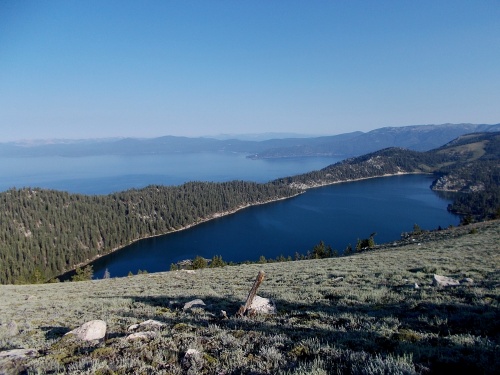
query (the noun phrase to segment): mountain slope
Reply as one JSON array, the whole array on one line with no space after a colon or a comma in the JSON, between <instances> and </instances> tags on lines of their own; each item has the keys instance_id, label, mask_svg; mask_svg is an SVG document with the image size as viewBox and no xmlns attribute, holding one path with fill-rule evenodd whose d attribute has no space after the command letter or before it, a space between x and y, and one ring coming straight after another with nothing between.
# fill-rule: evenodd
<instances>
[{"instance_id":1,"label":"mountain slope","mask_svg":"<svg viewBox=\"0 0 500 375\"><path fill-rule=\"evenodd\" d=\"M417 236L410 245L362 253L347 257L256 265L229 266L192 272L178 271L94 281L37 285L0 285L0 352L18 348L32 349L35 357L15 360L0 356L0 373L144 374L338 374L441 374L445 373L498 374L500 370L498 350L500 343L500 282L498 246L500 242L500 221L494 221L435 232L436 240L426 243ZM277 314L239 318L234 315L245 300L259 270L264 270L266 276L258 292L260 296L273 299L276 304ZM63 334L93 319L105 319L108 331L102 342L79 342ZM127 327L153 318L165 325L143 339L125 339L131 333ZM431 284L435 273L461 281L459 287L439 288ZM185 303L200 298L206 305L184 310ZM190 348L200 352L196 360L189 360ZM228 319L223 318L221 310L226 312Z\"/></svg>"},{"instance_id":2,"label":"mountain slope","mask_svg":"<svg viewBox=\"0 0 500 375\"><path fill-rule=\"evenodd\" d=\"M347 140L336 137L324 137L305 141L292 147L278 147L266 150L254 156L256 158L271 158L297 156L332 155L336 156L341 155L353 156L360 155L391 147L400 147L418 151L427 151L440 146L462 135L477 132L489 132L500 131L500 124L492 125L457 124L445 124L441 125L422 125L398 127L387 127L378 129L365 133L354 134L351 138Z\"/></svg>"}]
</instances>

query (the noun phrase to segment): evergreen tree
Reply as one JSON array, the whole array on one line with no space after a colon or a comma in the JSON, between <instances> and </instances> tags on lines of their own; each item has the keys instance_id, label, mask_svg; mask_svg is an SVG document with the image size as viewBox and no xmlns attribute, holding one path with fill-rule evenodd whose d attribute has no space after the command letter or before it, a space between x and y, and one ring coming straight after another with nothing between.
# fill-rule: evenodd
<instances>
[{"instance_id":1,"label":"evergreen tree","mask_svg":"<svg viewBox=\"0 0 500 375\"><path fill-rule=\"evenodd\" d=\"M72 276L71 280L74 281L84 281L91 280L93 276L93 266L89 265L83 268L83 269L79 267L75 269L75 275Z\"/></svg>"},{"instance_id":2,"label":"evergreen tree","mask_svg":"<svg viewBox=\"0 0 500 375\"><path fill-rule=\"evenodd\" d=\"M196 256L193 261L192 264L192 268L195 269L202 269L207 267L207 260L204 258L200 256Z\"/></svg>"},{"instance_id":3,"label":"evergreen tree","mask_svg":"<svg viewBox=\"0 0 500 375\"><path fill-rule=\"evenodd\" d=\"M219 267L223 267L227 264L223 261L222 256L218 256L216 255L214 256L213 256L211 261L210 263L210 267L213 268Z\"/></svg>"}]
</instances>

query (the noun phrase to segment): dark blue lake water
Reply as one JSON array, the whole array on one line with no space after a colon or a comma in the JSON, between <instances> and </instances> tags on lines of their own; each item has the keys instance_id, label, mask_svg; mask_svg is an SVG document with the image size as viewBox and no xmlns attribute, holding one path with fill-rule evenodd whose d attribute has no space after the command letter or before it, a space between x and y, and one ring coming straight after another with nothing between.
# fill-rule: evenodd
<instances>
[{"instance_id":1,"label":"dark blue lake water","mask_svg":"<svg viewBox=\"0 0 500 375\"><path fill-rule=\"evenodd\" d=\"M448 202L429 189L432 177L421 175L408 175L373 179L324 187L310 190L298 197L261 206L251 207L235 214L210 221L186 230L159 237L142 240L108 256L99 259L93 263L95 277L101 278L107 268L112 276L126 276L129 271L136 273L139 269L154 272L169 270L171 263L200 256L210 258L214 255L220 255L227 261L257 260L262 255L269 259L281 255L293 257L295 252L305 253L321 240L342 251L350 242L354 247L358 238L367 238L372 232L376 232L375 241L380 243L399 239L402 231L412 231L414 223L427 230L459 224L459 218L446 211Z\"/></svg>"},{"instance_id":2,"label":"dark blue lake water","mask_svg":"<svg viewBox=\"0 0 500 375\"><path fill-rule=\"evenodd\" d=\"M408 175L373 179L313 189L295 198L246 209L235 214L210 221L187 230L141 241L93 262L95 277L100 278L107 267L112 277L124 276L139 269L154 272L169 270L171 263L200 256L210 258L214 255L220 255L227 261L257 260L262 255L269 259L281 255L293 257L295 252L305 253L321 240L342 251L350 242L354 247L358 238L365 238L376 231L375 241L381 243L398 239L402 231L411 231L415 223L426 230L458 224L460 219L446 211L449 201L429 189L433 177L422 175ZM87 194L103 194L155 184L175 185L194 180L212 181L245 180L260 182L320 169L339 160L331 158L307 158L260 160L251 160L240 154L211 153L137 156L104 156L73 158L59 157L25 158L0 158L0 192L12 187L27 186L49 188Z\"/></svg>"}]
</instances>

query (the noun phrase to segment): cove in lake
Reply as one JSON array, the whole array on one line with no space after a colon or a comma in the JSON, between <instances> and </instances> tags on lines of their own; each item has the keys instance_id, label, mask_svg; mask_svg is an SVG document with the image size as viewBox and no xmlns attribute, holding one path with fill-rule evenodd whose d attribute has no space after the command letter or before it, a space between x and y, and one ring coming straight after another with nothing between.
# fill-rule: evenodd
<instances>
[{"instance_id":1,"label":"cove in lake","mask_svg":"<svg viewBox=\"0 0 500 375\"><path fill-rule=\"evenodd\" d=\"M225 261L241 262L246 260L255 261L262 255L270 259L281 255L293 257L295 251L304 254L321 240L342 252L349 243L355 246L358 238L367 238L372 232L376 232L375 241L380 243L398 240L402 231L411 231L415 223L425 230L459 224L459 217L448 212L446 208L449 201L428 188L434 177L426 175L404 175L337 184L309 190L304 194L290 199L248 208L233 214L209 221L186 230L139 241L120 250L92 262L95 278L101 278L107 268L112 277L126 276L130 271L136 274L139 269L153 272L168 271L171 263L200 256L210 258L214 255L221 255Z\"/></svg>"}]
</instances>

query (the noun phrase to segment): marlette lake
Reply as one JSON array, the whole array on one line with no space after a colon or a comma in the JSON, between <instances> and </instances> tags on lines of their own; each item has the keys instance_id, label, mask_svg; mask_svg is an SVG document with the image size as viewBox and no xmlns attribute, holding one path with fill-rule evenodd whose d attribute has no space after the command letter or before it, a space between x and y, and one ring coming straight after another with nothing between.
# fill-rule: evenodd
<instances>
[{"instance_id":1,"label":"marlette lake","mask_svg":"<svg viewBox=\"0 0 500 375\"><path fill-rule=\"evenodd\" d=\"M403 175L343 183L312 189L296 197L259 206L250 207L233 214L209 221L185 230L139 241L93 262L94 277L101 278L107 268L112 277L126 276L130 272L135 273L139 270L154 272L169 270L172 263L200 256L208 258L218 254L226 261L239 262L247 260L256 261L262 255L268 258L293 256L296 252L304 254L321 240L341 252L349 243L355 246L358 238L366 238L374 231L376 244L398 240L402 232L411 231L415 223L425 230L459 224L459 217L448 212L447 205L452 202L429 188L434 177L427 175ZM213 154L188 154L133 156L106 156L69 158L61 157L0 159L0 190L26 186L48 188L84 194L106 194L132 188L139 188L152 184L175 185L194 180L213 181L246 180L260 182L320 169L339 160L332 158L306 158L251 160L240 154L217 153Z\"/></svg>"}]
</instances>

